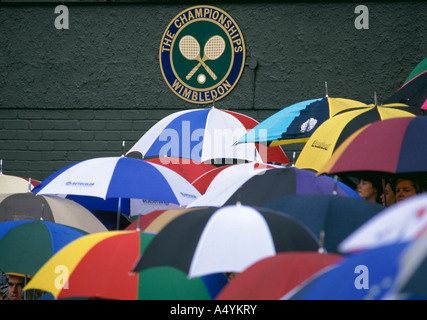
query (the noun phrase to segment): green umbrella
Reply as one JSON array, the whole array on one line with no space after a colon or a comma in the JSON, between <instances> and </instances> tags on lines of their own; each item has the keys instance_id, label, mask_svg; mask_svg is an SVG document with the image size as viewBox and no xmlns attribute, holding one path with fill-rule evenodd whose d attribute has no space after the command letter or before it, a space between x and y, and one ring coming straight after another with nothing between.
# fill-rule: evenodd
<instances>
[{"instance_id":1,"label":"green umbrella","mask_svg":"<svg viewBox=\"0 0 427 320\"><path fill-rule=\"evenodd\" d=\"M11 272L20 274L33 276L48 259L64 246L70 242L88 233L79 229L48 221L40 220L18 220L14 221L0 222L0 271L7 273Z\"/></svg>"}]
</instances>

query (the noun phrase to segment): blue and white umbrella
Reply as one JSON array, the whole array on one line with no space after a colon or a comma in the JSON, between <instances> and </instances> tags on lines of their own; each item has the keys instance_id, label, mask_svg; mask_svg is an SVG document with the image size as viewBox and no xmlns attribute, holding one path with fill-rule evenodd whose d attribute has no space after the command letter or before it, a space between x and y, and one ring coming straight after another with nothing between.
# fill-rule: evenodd
<instances>
[{"instance_id":1,"label":"blue and white umbrella","mask_svg":"<svg viewBox=\"0 0 427 320\"><path fill-rule=\"evenodd\" d=\"M290 162L280 147L272 148L260 147L259 143L252 143L233 145L237 140L258 124L256 120L240 113L214 108L207 109L194 109L181 111L170 114L158 122L143 135L126 154L137 152L141 153L144 159L167 156L188 159L203 162L227 161L232 160L262 162L273 162L285 164Z\"/></svg>"},{"instance_id":2,"label":"blue and white umbrella","mask_svg":"<svg viewBox=\"0 0 427 320\"><path fill-rule=\"evenodd\" d=\"M56 172L41 182L37 188L33 189L34 193L43 195L52 194L65 196L70 195L97 197L103 199L134 199L139 200L142 206L156 207L156 205L165 205L172 204L176 206L186 206L199 197L200 193L186 180L174 171L165 167L138 159L123 157L100 157L74 163ZM132 211L131 214L137 214L145 212Z\"/></svg>"}]
</instances>

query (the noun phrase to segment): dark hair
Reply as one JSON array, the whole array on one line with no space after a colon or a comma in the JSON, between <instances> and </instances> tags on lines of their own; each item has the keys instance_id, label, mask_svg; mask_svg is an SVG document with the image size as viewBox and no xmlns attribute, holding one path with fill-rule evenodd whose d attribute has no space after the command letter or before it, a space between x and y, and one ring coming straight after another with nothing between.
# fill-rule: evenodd
<instances>
[{"instance_id":1,"label":"dark hair","mask_svg":"<svg viewBox=\"0 0 427 320\"><path fill-rule=\"evenodd\" d=\"M382 204L381 196L383 193L383 188L382 179L375 176L374 175L366 174L366 175L361 177L362 180L368 181L372 183L373 188L377 190L376 202L380 204Z\"/></svg>"}]
</instances>

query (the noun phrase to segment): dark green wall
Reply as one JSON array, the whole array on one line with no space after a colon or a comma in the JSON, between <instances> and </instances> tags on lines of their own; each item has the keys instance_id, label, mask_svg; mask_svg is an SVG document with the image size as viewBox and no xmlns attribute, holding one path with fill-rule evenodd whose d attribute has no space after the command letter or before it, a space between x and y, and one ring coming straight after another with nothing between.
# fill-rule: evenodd
<instances>
[{"instance_id":1,"label":"dark green wall","mask_svg":"<svg viewBox=\"0 0 427 320\"><path fill-rule=\"evenodd\" d=\"M90 1L0 3L0 157L3 161L3 172L42 180L55 171L70 163L94 157L120 155L122 139L126 141L126 151L159 119L177 110L204 107L183 101L172 92L163 79L159 65L158 52L162 34L172 18L186 8L204 3L171 1L155 2L100 2ZM216 107L229 109L244 113L260 121L277 111L296 102L325 95L324 82L328 81L329 95L372 102L375 91L380 103L394 92L403 82L412 70L427 54L426 24L427 18L427 2L313 2L254 2L222 1L208 3L227 12L238 24L246 41L247 63L239 83L230 94L216 103ZM69 30L57 30L53 24L57 15L53 12L58 4L65 4L69 10ZM369 10L369 30L355 29L355 6L365 4ZM292 150L299 150L300 146L289 146L285 149L290 159Z\"/></svg>"}]
</instances>

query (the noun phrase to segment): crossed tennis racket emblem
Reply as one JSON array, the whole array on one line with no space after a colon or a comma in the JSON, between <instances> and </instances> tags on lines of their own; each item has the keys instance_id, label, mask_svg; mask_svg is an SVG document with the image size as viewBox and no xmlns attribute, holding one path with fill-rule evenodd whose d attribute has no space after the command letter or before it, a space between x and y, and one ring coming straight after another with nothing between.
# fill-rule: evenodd
<instances>
[{"instance_id":1,"label":"crossed tennis racket emblem","mask_svg":"<svg viewBox=\"0 0 427 320\"><path fill-rule=\"evenodd\" d=\"M196 39L193 36L187 35L180 40L179 44L179 48L181 53L186 59L191 60L197 60L199 63L190 71L186 77L188 81L200 67L203 66L210 76L215 80L218 78L215 74L205 63L206 60L215 60L219 58L223 53L225 49L225 41L221 36L217 35L212 36L206 43L204 47L204 55L201 59L200 52L200 45Z\"/></svg>"}]
</instances>

